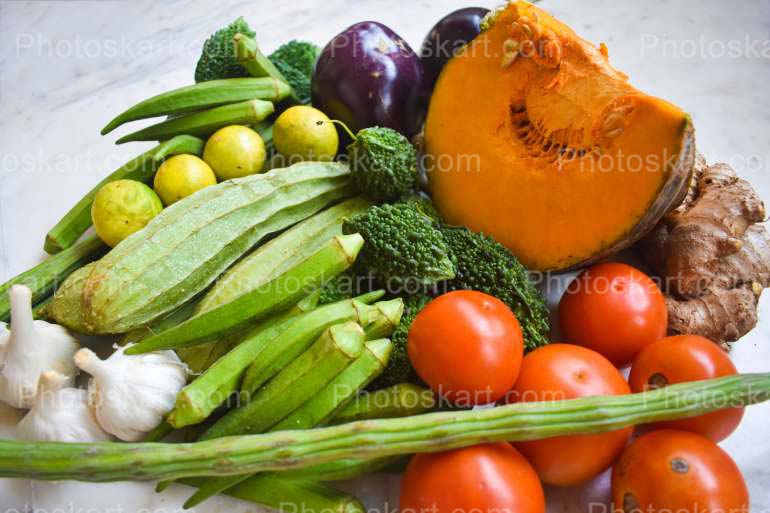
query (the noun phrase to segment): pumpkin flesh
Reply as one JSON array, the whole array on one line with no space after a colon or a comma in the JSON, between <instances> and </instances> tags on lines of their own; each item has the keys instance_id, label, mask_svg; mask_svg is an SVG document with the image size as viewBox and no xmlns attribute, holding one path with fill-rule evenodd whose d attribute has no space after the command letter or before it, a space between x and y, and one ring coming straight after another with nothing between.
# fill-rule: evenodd
<instances>
[{"instance_id":1,"label":"pumpkin flesh","mask_svg":"<svg viewBox=\"0 0 770 513\"><path fill-rule=\"evenodd\" d=\"M579 38L571 29L527 2L512 3L463 52L448 63L440 77L432 97L425 129L425 144L429 181L433 198L446 221L489 234L510 248L529 269L559 270L585 264L631 244L653 226L658 219L681 199L695 156L690 118L676 106L643 93L630 86L625 75L610 67L605 51ZM510 64L510 48L524 48Z\"/></svg>"}]
</instances>

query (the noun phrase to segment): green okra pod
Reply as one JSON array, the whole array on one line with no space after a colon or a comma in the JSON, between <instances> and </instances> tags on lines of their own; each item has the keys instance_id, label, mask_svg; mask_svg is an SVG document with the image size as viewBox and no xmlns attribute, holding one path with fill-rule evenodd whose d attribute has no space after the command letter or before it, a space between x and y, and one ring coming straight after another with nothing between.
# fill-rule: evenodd
<instances>
[{"instance_id":1,"label":"green okra pod","mask_svg":"<svg viewBox=\"0 0 770 513\"><path fill-rule=\"evenodd\" d=\"M348 300L324 306L281 321L265 329L258 329L250 334L235 348L218 360L201 375L179 392L174 408L166 420L177 428L202 422L227 398L216 392L225 384L229 385L238 380L251 362L257 359L269 362L274 371L269 378L304 351L324 330L336 324L352 320L363 326L368 325L368 313L373 307L358 301Z\"/></svg>"},{"instance_id":2,"label":"green okra pod","mask_svg":"<svg viewBox=\"0 0 770 513\"><path fill-rule=\"evenodd\" d=\"M151 443L74 443L0 440L0 476L44 480L70 480L93 481L174 479L187 477L240 474L306 468L343 459L369 459L419 452L442 451L489 442L538 440L558 436L599 433L641 424L697 416L727 408L743 407L770 400L770 373L760 374L742 374L702 381L683 383L637 394L587 397L569 400L510 404L486 409L431 413L410 417L370 420L308 430L280 431L256 435L245 435L185 444Z\"/></svg>"},{"instance_id":3,"label":"green okra pod","mask_svg":"<svg viewBox=\"0 0 770 513\"><path fill-rule=\"evenodd\" d=\"M334 423L338 424L369 419L402 417L421 414L431 411L436 408L436 398L431 390L409 383L401 383L383 389L363 393L337 414L334 419Z\"/></svg>"},{"instance_id":4,"label":"green okra pod","mask_svg":"<svg viewBox=\"0 0 770 513\"><path fill-rule=\"evenodd\" d=\"M298 264L320 249L336 236L342 235L342 224L344 220L364 211L372 205L369 201L361 197L357 197L345 201L320 212L304 220L258 248L223 274L197 305L195 313L199 315L229 302L246 292L262 287L272 279Z\"/></svg>"},{"instance_id":5,"label":"green okra pod","mask_svg":"<svg viewBox=\"0 0 770 513\"><path fill-rule=\"evenodd\" d=\"M373 312L369 324L365 329L367 340L371 340L388 337L392 334L395 329L399 324L404 311L404 300L397 298L391 301L377 303L376 308Z\"/></svg>"},{"instance_id":6,"label":"green okra pod","mask_svg":"<svg viewBox=\"0 0 770 513\"><path fill-rule=\"evenodd\" d=\"M244 376L241 386L241 392L248 394L252 394L280 370L300 354L307 347L308 341L300 336L293 340L286 337L280 346L274 345L270 347L258 358L253 359ZM358 323L366 329L381 309L388 311L392 309L392 305L403 301L398 299L375 304L367 310L366 319ZM318 308L315 312L324 312L326 305ZM344 305L346 300L338 303L332 303L332 305Z\"/></svg>"},{"instance_id":7,"label":"green okra pod","mask_svg":"<svg viewBox=\"0 0 770 513\"><path fill-rule=\"evenodd\" d=\"M86 264L98 258L107 251L107 247L96 235L90 235L74 245L60 252L49 257L41 263L31 269L16 276L0 286L0 321L8 321L10 316L10 305L8 291L14 284L22 284L30 288L32 295L32 303L36 304L45 299L72 273Z\"/></svg>"},{"instance_id":8,"label":"green okra pod","mask_svg":"<svg viewBox=\"0 0 770 513\"><path fill-rule=\"evenodd\" d=\"M325 282L351 266L364 243L363 238L357 234L336 236L312 255L261 287L241 295L232 301L190 319L161 333L150 337L127 349L125 354L139 354L162 349L172 349L204 343L243 327L248 323L261 319L272 313L286 309L313 291L321 288Z\"/></svg>"},{"instance_id":9,"label":"green okra pod","mask_svg":"<svg viewBox=\"0 0 770 513\"><path fill-rule=\"evenodd\" d=\"M220 277L202 299L188 309L185 316L174 315L171 324L162 319L137 330L129 335L130 342L137 342L154 333L159 333L190 318L195 314L202 314L230 301L247 291L262 287L268 282L314 253L334 236L342 234L341 224L345 219L364 211L371 205L369 201L361 197L356 197L322 211L297 224L259 247L229 269ZM242 339L242 335L232 335L214 342L178 349L178 353L193 372L198 373L204 370ZM308 311L316 306L298 305L302 311Z\"/></svg>"},{"instance_id":10,"label":"green okra pod","mask_svg":"<svg viewBox=\"0 0 770 513\"><path fill-rule=\"evenodd\" d=\"M165 92L143 101L135 105L117 116L101 130L103 136L126 122L154 117L170 115L219 106L249 100L263 100L273 102L278 102L291 94L291 87L279 80L269 77L259 78L237 78L207 81Z\"/></svg>"},{"instance_id":11,"label":"green okra pod","mask_svg":"<svg viewBox=\"0 0 770 513\"><path fill-rule=\"evenodd\" d=\"M362 390L377 376L382 372L387 362L393 347L391 342L387 339L378 339L366 342L361 354L354 362L338 375L314 396L274 426L273 430L278 431L282 430L307 429L326 423L330 419L335 418L337 413L353 400L358 392Z\"/></svg>"},{"instance_id":12,"label":"green okra pod","mask_svg":"<svg viewBox=\"0 0 770 513\"><path fill-rule=\"evenodd\" d=\"M121 137L115 142L119 144L135 141L157 141L180 135L208 136L220 128L231 125L250 125L265 119L275 111L273 103L262 100L248 100L181 115L174 117Z\"/></svg>"},{"instance_id":13,"label":"green okra pod","mask_svg":"<svg viewBox=\"0 0 770 513\"><path fill-rule=\"evenodd\" d=\"M69 247L91 226L91 206L96 193L107 183L121 179L129 179L147 183L152 181L159 166L164 158L170 155L186 153L200 155L202 151L203 141L197 138L188 136L180 136L166 141L129 161L102 180L87 193L61 219L47 234L44 247L46 252L53 254Z\"/></svg>"},{"instance_id":14,"label":"green okra pod","mask_svg":"<svg viewBox=\"0 0 770 513\"><path fill-rule=\"evenodd\" d=\"M330 327L303 353L288 365L252 397L246 405L229 411L201 435L200 440L204 440L242 434L255 434L267 431L284 417L314 396L347 367L358 358L361 353L365 336L363 329L354 321ZM185 504L185 508L193 507L204 500L225 490L248 477L235 475L208 480Z\"/></svg>"},{"instance_id":15,"label":"green okra pod","mask_svg":"<svg viewBox=\"0 0 770 513\"><path fill-rule=\"evenodd\" d=\"M259 475L248 479L228 489L224 492L230 496L272 508L285 513L295 513L299 511L305 513L364 513L365 509L354 496L325 485L308 480L296 479L287 479L274 475ZM182 481L192 486L202 486L208 479L195 478Z\"/></svg>"},{"instance_id":16,"label":"green okra pod","mask_svg":"<svg viewBox=\"0 0 770 513\"><path fill-rule=\"evenodd\" d=\"M349 321L343 324L338 324L326 329L309 348L272 378L267 384L256 392L244 406L229 411L202 434L199 440L208 440L225 436L264 433L321 390L360 355L364 344L364 330L355 322Z\"/></svg>"},{"instance_id":17,"label":"green okra pod","mask_svg":"<svg viewBox=\"0 0 770 513\"><path fill-rule=\"evenodd\" d=\"M385 367L393 345L387 338L366 342L360 356L329 382L290 414L271 427L269 431L277 431L293 429L309 429L321 424L333 417L335 413L353 399L358 392L368 385ZM209 480L185 503L185 507L192 507L212 496L222 492L247 477L245 476L229 476ZM344 460L326 465L323 469L308 469L307 475L319 474L327 478L331 476L350 475L365 468L371 468L373 464L364 464ZM296 364L290 364L279 375L296 372ZM389 463L384 461L376 463L384 467ZM299 358L295 362L309 353L310 349ZM271 381L262 391L271 386Z\"/></svg>"}]
</instances>

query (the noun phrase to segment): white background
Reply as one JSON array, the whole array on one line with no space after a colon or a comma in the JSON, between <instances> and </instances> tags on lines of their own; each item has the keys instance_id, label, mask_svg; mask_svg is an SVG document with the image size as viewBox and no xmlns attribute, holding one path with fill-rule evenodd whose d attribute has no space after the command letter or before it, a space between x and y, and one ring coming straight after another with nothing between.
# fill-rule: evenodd
<instances>
[{"instance_id":1,"label":"white background","mask_svg":"<svg viewBox=\"0 0 770 513\"><path fill-rule=\"evenodd\" d=\"M4 281L40 261L45 232L86 191L103 176L148 146L138 143L114 146L115 135L100 137L99 130L115 113L153 94L192 82L193 70L203 39L241 14L255 27L262 48L269 51L290 38L303 38L321 44L354 22L371 19L388 24L416 48L432 24L447 12L468 5L465 0L341 0L153 2L148 0L128 2L0 2L0 280ZM766 201L770 201L770 2L763 0L728 2L717 0L543 0L542 6L571 25L579 34L596 43L607 42L613 64L627 73L640 89L680 105L694 117L699 149L712 161L727 161L752 182ZM181 487L162 496L153 495L150 486L142 484L76 484L31 486L27 481L0 481L0 513L35 505L43 511L164 511L176 511L189 490ZM741 466L751 489L753 512L770 512L770 437L770 404L752 408L738 432L723 444ZM733 356L741 372L770 371L770 293L761 302L760 325L734 348ZM375 508L397 498L397 479L372 478L347 485ZM550 511L588 511L584 495L602 497L601 481L583 490L549 490ZM196 511L254 511L254 506L223 499L199 507ZM17 413L2 411L6 421L0 436L7 436ZM476 3L491 7L496 4L487 0Z\"/></svg>"}]
</instances>

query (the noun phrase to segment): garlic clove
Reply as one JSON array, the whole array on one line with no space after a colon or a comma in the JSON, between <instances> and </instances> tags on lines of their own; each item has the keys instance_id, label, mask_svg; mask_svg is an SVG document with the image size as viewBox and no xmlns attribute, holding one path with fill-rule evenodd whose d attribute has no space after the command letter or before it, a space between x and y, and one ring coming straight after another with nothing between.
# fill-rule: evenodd
<instances>
[{"instance_id":1,"label":"garlic clove","mask_svg":"<svg viewBox=\"0 0 770 513\"><path fill-rule=\"evenodd\" d=\"M41 375L34 402L31 408L15 427L18 438L28 440L74 442L87 442L112 440L111 436L100 427L89 404L86 391L69 387L69 377L54 371L47 371Z\"/></svg>"},{"instance_id":2,"label":"garlic clove","mask_svg":"<svg viewBox=\"0 0 770 513\"><path fill-rule=\"evenodd\" d=\"M101 360L90 349L81 349L75 355L74 360L77 367L92 375L88 388L89 401L102 428L124 441L137 441L160 424L165 416L173 407L176 401L176 396L186 383L187 370L185 366L173 351L161 351L137 355L126 355L122 347L105 360Z\"/></svg>"},{"instance_id":3,"label":"garlic clove","mask_svg":"<svg viewBox=\"0 0 770 513\"><path fill-rule=\"evenodd\" d=\"M43 321L33 319L31 300L33 295L28 287L21 285L13 285L9 291L11 307L11 329L4 347L3 364L0 374L0 400L11 406L18 408L30 408L34 402L39 380L43 372L53 370L66 376L70 385L74 382L77 371L72 358L79 347L77 340L63 327Z\"/></svg>"}]
</instances>

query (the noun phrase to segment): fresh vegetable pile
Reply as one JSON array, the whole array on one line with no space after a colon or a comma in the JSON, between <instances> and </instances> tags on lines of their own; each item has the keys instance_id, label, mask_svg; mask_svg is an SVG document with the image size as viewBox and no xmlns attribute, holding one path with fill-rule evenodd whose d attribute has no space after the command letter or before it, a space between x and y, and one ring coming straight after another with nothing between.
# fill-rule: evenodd
<instances>
[{"instance_id":1,"label":"fresh vegetable pile","mask_svg":"<svg viewBox=\"0 0 770 513\"><path fill-rule=\"evenodd\" d=\"M107 134L127 123L162 116L166 119L118 138L117 143L156 140L159 144L114 171L65 214L44 240L50 259L0 286L0 329L0 401L29 411L18 425L18 441L0 441L0 476L56 480L159 480L158 493L174 482L192 487L188 508L220 493L287 511L361 511L359 500L329 484L373 472L404 470L400 502L403 511L507 510L525 513L545 512L544 486L581 486L612 467L612 500L625 511L731 511L748 508L748 493L739 469L716 444L737 430L746 406L770 399L770 374L739 374L721 345L738 339L755 325L758 294L770 284L770 250L761 199L731 169L695 160L692 120L679 108L635 90L609 63L605 46L596 48L539 8L519 0L491 13L479 8L460 9L435 24L418 55L394 31L376 22L355 23L321 49L312 43L291 40L266 57L246 20L239 18L207 39L190 85L159 94L119 113L101 132ZM562 341L552 341L549 307L528 271L576 268L614 254L645 236L640 251L665 284L622 262L605 262L585 268L570 284L557 306ZM80 343L73 333L120 335L120 345L104 360ZM643 156L649 172L632 174L621 154ZM464 152L479 157L476 170L460 169ZM73 387L79 371L90 375L87 391ZM424 144L412 144L425 120ZM637 424L650 431L631 441ZM609 170L591 168L609 156Z\"/></svg>"}]
</instances>

